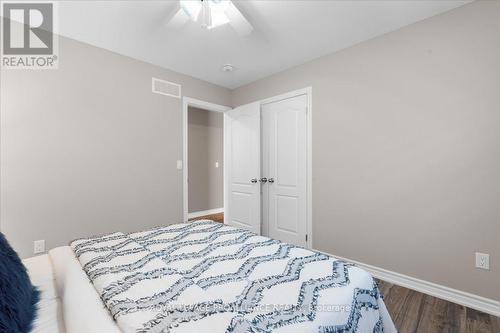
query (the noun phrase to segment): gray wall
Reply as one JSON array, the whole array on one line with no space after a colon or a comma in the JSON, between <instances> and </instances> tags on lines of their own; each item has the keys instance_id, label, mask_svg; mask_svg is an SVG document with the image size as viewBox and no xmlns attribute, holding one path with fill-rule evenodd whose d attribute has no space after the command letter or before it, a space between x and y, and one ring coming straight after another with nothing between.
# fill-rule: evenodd
<instances>
[{"instance_id":1,"label":"gray wall","mask_svg":"<svg viewBox=\"0 0 500 333\"><path fill-rule=\"evenodd\" d=\"M224 207L223 206L223 113L188 107L188 182L189 186L188 193L189 212L195 212ZM216 162L219 162L219 167L214 166Z\"/></svg>"},{"instance_id":2,"label":"gray wall","mask_svg":"<svg viewBox=\"0 0 500 333\"><path fill-rule=\"evenodd\" d=\"M183 95L223 105L230 105L230 90L85 44L60 37L59 70L2 70L0 83L1 137L1 211L0 228L22 257L33 255L33 240L45 239L47 248L65 244L73 238L120 230L127 232L182 221L182 171L176 169L176 160L182 159L182 100L151 93L151 80L153 76L182 84Z\"/></svg>"},{"instance_id":3,"label":"gray wall","mask_svg":"<svg viewBox=\"0 0 500 333\"><path fill-rule=\"evenodd\" d=\"M313 240L315 248L362 262L494 299L500 299L500 1L474 3L394 32L237 89L233 93L233 105L238 105L308 86L313 87ZM491 271L474 269L475 251L490 253Z\"/></svg>"}]
</instances>

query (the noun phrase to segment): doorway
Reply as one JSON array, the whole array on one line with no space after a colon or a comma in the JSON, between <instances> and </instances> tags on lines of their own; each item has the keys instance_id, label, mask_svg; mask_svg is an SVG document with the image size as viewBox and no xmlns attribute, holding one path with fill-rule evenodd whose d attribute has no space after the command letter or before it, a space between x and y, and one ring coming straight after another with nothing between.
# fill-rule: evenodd
<instances>
[{"instance_id":1,"label":"doorway","mask_svg":"<svg viewBox=\"0 0 500 333\"><path fill-rule=\"evenodd\" d=\"M213 215L212 211L202 211L197 214L189 213L189 192L198 191L194 186L190 189L188 178L189 170L188 125L189 107L201 109L207 112L216 112L223 113L223 164L219 163L223 173L223 207L216 207L223 212L223 222L244 229L312 249L312 88L309 87L233 108L218 105L186 97L183 98L183 165L183 200L184 218L186 222L200 214ZM215 159L207 168L215 167Z\"/></svg>"},{"instance_id":2,"label":"doorway","mask_svg":"<svg viewBox=\"0 0 500 333\"><path fill-rule=\"evenodd\" d=\"M224 168L223 113L231 108L185 97L183 101L183 186L184 190L183 207L183 215L184 221L191 221L201 219L210 219L222 223L224 219Z\"/></svg>"}]
</instances>

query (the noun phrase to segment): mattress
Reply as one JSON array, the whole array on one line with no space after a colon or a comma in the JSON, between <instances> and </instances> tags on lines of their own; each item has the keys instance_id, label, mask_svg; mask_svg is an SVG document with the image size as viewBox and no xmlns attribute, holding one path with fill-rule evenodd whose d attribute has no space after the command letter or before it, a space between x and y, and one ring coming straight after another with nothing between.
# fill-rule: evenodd
<instances>
[{"instance_id":1,"label":"mattress","mask_svg":"<svg viewBox=\"0 0 500 333\"><path fill-rule=\"evenodd\" d=\"M32 333L64 333L65 329L63 320L61 299L58 297L55 286L55 278L50 259L48 255L41 255L23 260L23 263L27 269L32 284L40 290L40 300L38 304L37 316L33 325Z\"/></svg>"},{"instance_id":2,"label":"mattress","mask_svg":"<svg viewBox=\"0 0 500 333\"><path fill-rule=\"evenodd\" d=\"M58 294L61 301L61 306L64 318L66 333L120 333L120 330L99 297L99 296L83 271L78 261L75 257L72 250L68 246L64 246L50 250L49 254L54 273L56 293Z\"/></svg>"},{"instance_id":3,"label":"mattress","mask_svg":"<svg viewBox=\"0 0 500 333\"><path fill-rule=\"evenodd\" d=\"M28 271L32 284L41 291L36 317L31 333L120 333L120 330L99 297L93 286L89 281L69 246L64 246L50 250L48 254L38 256L22 260Z\"/></svg>"},{"instance_id":4,"label":"mattress","mask_svg":"<svg viewBox=\"0 0 500 333\"><path fill-rule=\"evenodd\" d=\"M287 332L397 332L373 278L362 269L324 254L277 241L243 230L207 220L181 224L129 234L118 232L112 234L73 241L70 245L84 272L93 285L105 306L123 332Z\"/></svg>"}]
</instances>

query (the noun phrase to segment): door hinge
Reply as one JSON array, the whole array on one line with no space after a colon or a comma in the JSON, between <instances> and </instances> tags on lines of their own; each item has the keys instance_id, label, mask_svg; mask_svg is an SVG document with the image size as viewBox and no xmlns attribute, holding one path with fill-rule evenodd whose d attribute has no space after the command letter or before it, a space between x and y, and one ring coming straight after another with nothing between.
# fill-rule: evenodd
<instances>
[{"instance_id":1,"label":"door hinge","mask_svg":"<svg viewBox=\"0 0 500 333\"><path fill-rule=\"evenodd\" d=\"M308 235L306 233L305 238L306 243L308 240Z\"/></svg>"}]
</instances>

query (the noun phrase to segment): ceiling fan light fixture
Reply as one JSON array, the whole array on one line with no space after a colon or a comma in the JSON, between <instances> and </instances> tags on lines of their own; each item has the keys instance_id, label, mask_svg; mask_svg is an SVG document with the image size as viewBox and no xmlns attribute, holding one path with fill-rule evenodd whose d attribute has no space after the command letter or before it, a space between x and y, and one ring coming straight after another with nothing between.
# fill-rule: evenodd
<instances>
[{"instance_id":1,"label":"ceiling fan light fixture","mask_svg":"<svg viewBox=\"0 0 500 333\"><path fill-rule=\"evenodd\" d=\"M212 15L211 8L210 4L208 0L202 1L204 0L201 0L201 9L200 13L198 17L198 21L200 22L202 28L207 29L211 28L212 26Z\"/></svg>"},{"instance_id":2,"label":"ceiling fan light fixture","mask_svg":"<svg viewBox=\"0 0 500 333\"><path fill-rule=\"evenodd\" d=\"M198 22L204 29L211 29L231 22L226 13L232 4L231 0L180 0L180 6L185 15L193 21Z\"/></svg>"},{"instance_id":3,"label":"ceiling fan light fixture","mask_svg":"<svg viewBox=\"0 0 500 333\"><path fill-rule=\"evenodd\" d=\"M186 0L179 0L181 9L185 14L187 16L193 21L197 21L201 10L202 5L200 1Z\"/></svg>"}]
</instances>

